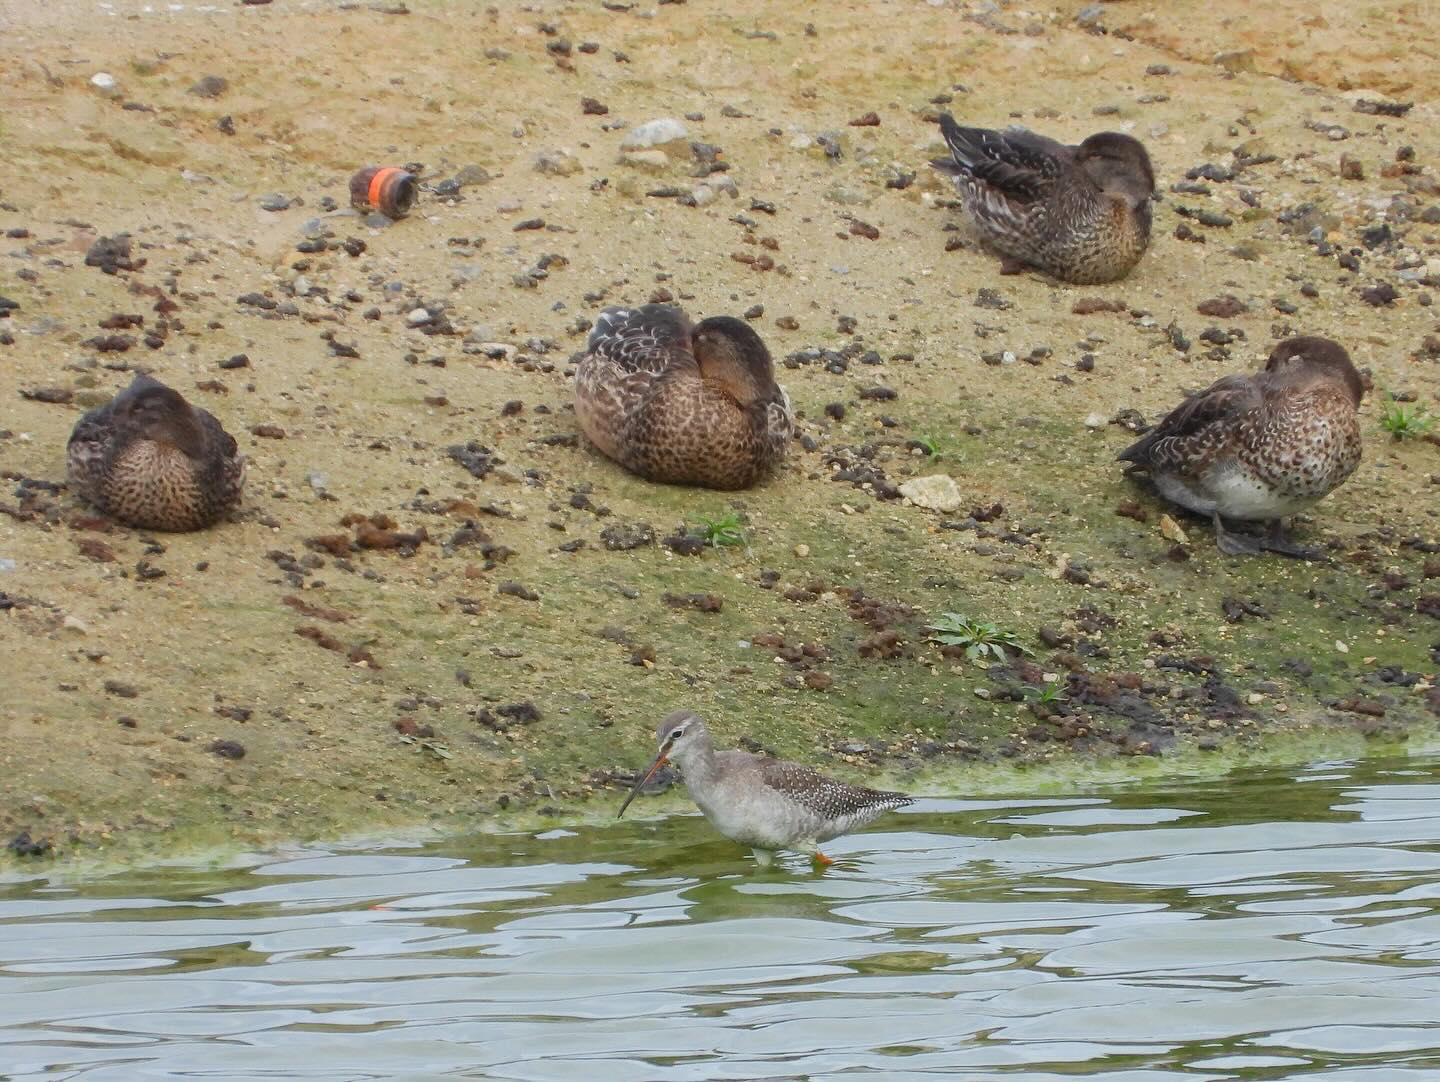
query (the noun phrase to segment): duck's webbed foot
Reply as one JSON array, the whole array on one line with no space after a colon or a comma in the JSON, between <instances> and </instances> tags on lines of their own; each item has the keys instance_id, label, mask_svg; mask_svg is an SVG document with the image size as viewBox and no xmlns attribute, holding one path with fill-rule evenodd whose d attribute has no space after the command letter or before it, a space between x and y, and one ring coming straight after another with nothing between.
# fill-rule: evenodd
<instances>
[{"instance_id":1,"label":"duck's webbed foot","mask_svg":"<svg viewBox=\"0 0 1440 1082\"><path fill-rule=\"evenodd\" d=\"M1317 561L1327 559L1319 549L1302 546L1293 541L1286 533L1282 519L1276 519L1271 522L1267 536L1259 544L1266 551L1296 559Z\"/></svg>"},{"instance_id":2,"label":"duck's webbed foot","mask_svg":"<svg viewBox=\"0 0 1440 1082\"><path fill-rule=\"evenodd\" d=\"M1227 530L1219 513L1215 511L1212 515L1212 522L1215 530L1217 547L1223 554L1231 556L1251 556L1258 555L1263 551L1260 539L1248 534L1232 532Z\"/></svg>"}]
</instances>

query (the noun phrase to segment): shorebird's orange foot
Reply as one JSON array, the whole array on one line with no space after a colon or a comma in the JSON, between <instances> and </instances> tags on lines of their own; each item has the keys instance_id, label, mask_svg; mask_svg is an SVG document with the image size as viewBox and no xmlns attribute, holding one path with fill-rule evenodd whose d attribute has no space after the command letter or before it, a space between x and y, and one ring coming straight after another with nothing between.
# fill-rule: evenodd
<instances>
[{"instance_id":1,"label":"shorebird's orange foot","mask_svg":"<svg viewBox=\"0 0 1440 1082\"><path fill-rule=\"evenodd\" d=\"M834 864L836 861L817 850L812 854L812 859L815 864L820 867L827 867Z\"/></svg>"}]
</instances>

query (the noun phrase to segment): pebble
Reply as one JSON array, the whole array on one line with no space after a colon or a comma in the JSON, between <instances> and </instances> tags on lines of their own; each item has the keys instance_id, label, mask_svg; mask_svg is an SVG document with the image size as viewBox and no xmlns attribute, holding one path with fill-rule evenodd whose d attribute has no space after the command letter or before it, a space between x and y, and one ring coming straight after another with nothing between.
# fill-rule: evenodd
<instances>
[{"instance_id":1,"label":"pebble","mask_svg":"<svg viewBox=\"0 0 1440 1082\"><path fill-rule=\"evenodd\" d=\"M936 474L907 480L899 486L900 493L914 505L926 509L947 513L958 510L962 502L962 497L956 481L947 474Z\"/></svg>"},{"instance_id":2,"label":"pebble","mask_svg":"<svg viewBox=\"0 0 1440 1082\"><path fill-rule=\"evenodd\" d=\"M278 212L286 210L292 205L292 200L280 193L271 193L261 197L258 204L263 210L271 212Z\"/></svg>"},{"instance_id":3,"label":"pebble","mask_svg":"<svg viewBox=\"0 0 1440 1082\"><path fill-rule=\"evenodd\" d=\"M228 90L228 81L222 77L214 75L207 75L191 86L187 92L192 95L204 98L217 98Z\"/></svg>"},{"instance_id":4,"label":"pebble","mask_svg":"<svg viewBox=\"0 0 1440 1082\"><path fill-rule=\"evenodd\" d=\"M630 129L621 142L621 150L641 150L655 148L664 148L674 153L689 155L688 130L680 120L666 117L652 120Z\"/></svg>"},{"instance_id":5,"label":"pebble","mask_svg":"<svg viewBox=\"0 0 1440 1082\"><path fill-rule=\"evenodd\" d=\"M406 317L407 326L416 327L422 326L430 322L433 317L430 311L423 307L417 307L409 312Z\"/></svg>"},{"instance_id":6,"label":"pebble","mask_svg":"<svg viewBox=\"0 0 1440 1082\"><path fill-rule=\"evenodd\" d=\"M572 175L581 171L583 167L575 155L565 149L550 149L539 152L536 157L534 163L535 170L545 175L562 176ZM485 173L485 179L489 180L489 175ZM468 167L464 172L476 167ZM462 183L473 183L470 181L462 181Z\"/></svg>"},{"instance_id":7,"label":"pebble","mask_svg":"<svg viewBox=\"0 0 1440 1082\"><path fill-rule=\"evenodd\" d=\"M620 164L635 168L653 172L662 172L669 169L671 160L664 150L658 149L641 149L621 152L618 160Z\"/></svg>"},{"instance_id":8,"label":"pebble","mask_svg":"<svg viewBox=\"0 0 1440 1082\"><path fill-rule=\"evenodd\" d=\"M108 72L99 72L92 76L89 82L94 88L107 97L116 97L119 93L118 79Z\"/></svg>"}]
</instances>

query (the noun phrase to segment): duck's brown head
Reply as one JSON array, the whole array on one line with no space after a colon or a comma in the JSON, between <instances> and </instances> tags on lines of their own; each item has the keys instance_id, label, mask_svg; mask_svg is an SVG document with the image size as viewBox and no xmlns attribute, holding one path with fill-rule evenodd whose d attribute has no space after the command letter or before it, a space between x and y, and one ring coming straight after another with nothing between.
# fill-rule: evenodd
<instances>
[{"instance_id":1,"label":"duck's brown head","mask_svg":"<svg viewBox=\"0 0 1440 1082\"><path fill-rule=\"evenodd\" d=\"M1076 150L1076 164L1104 191L1122 195L1135 210L1146 206L1155 194L1154 172L1147 152L1142 144L1132 136L1114 132L1100 132L1087 137Z\"/></svg>"},{"instance_id":2,"label":"duck's brown head","mask_svg":"<svg viewBox=\"0 0 1440 1082\"><path fill-rule=\"evenodd\" d=\"M701 321L694 330L692 348L703 378L721 383L743 405L770 398L774 392L775 384L773 363L769 352L757 332L745 321L729 316L714 316Z\"/></svg>"},{"instance_id":3,"label":"duck's brown head","mask_svg":"<svg viewBox=\"0 0 1440 1082\"><path fill-rule=\"evenodd\" d=\"M206 436L196 411L178 392L149 376L137 375L130 386L115 399L114 415L118 425L129 430L140 438L176 448L192 459L202 459L206 452Z\"/></svg>"},{"instance_id":4,"label":"duck's brown head","mask_svg":"<svg viewBox=\"0 0 1440 1082\"><path fill-rule=\"evenodd\" d=\"M1354 366L1346 350L1333 340L1317 336L1296 336L1280 342L1273 350L1266 364L1266 371L1297 382L1320 380L1333 381L1343 386L1356 406L1360 405L1365 389L1363 378Z\"/></svg>"}]
</instances>

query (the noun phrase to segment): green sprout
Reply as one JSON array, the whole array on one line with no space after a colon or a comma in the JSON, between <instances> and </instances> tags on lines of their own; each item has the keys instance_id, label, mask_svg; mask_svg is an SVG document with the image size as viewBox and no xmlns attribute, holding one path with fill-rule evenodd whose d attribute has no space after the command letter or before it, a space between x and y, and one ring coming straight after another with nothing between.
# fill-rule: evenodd
<instances>
[{"instance_id":1,"label":"green sprout","mask_svg":"<svg viewBox=\"0 0 1440 1082\"><path fill-rule=\"evenodd\" d=\"M1002 663L1008 660L1006 648L1028 655L1034 653L1021 643L1013 632L1003 631L993 622L971 620L961 614L946 612L927 628L931 631L930 641L943 645L963 647L967 658L972 661L979 661L989 657Z\"/></svg>"},{"instance_id":2,"label":"green sprout","mask_svg":"<svg viewBox=\"0 0 1440 1082\"><path fill-rule=\"evenodd\" d=\"M706 543L715 548L740 545L746 543L746 535L741 526L741 520L738 514L731 512L717 518L700 518L698 522L691 525L692 535L700 538Z\"/></svg>"},{"instance_id":3,"label":"green sprout","mask_svg":"<svg viewBox=\"0 0 1440 1082\"><path fill-rule=\"evenodd\" d=\"M1434 424L1434 418L1427 416L1428 411L1426 405L1418 404L1411 409L1392 398L1385 403L1380 422L1381 427L1390 434L1394 440L1399 441L1409 438L1422 438L1429 433Z\"/></svg>"},{"instance_id":4,"label":"green sprout","mask_svg":"<svg viewBox=\"0 0 1440 1082\"><path fill-rule=\"evenodd\" d=\"M913 438L912 442L929 457L934 457L940 455L940 449L938 439L930 434Z\"/></svg>"},{"instance_id":5,"label":"green sprout","mask_svg":"<svg viewBox=\"0 0 1440 1082\"><path fill-rule=\"evenodd\" d=\"M1049 705L1066 699L1061 683L1056 680L1046 683L1043 689L1038 690L1035 694L1035 702L1042 705Z\"/></svg>"}]
</instances>

